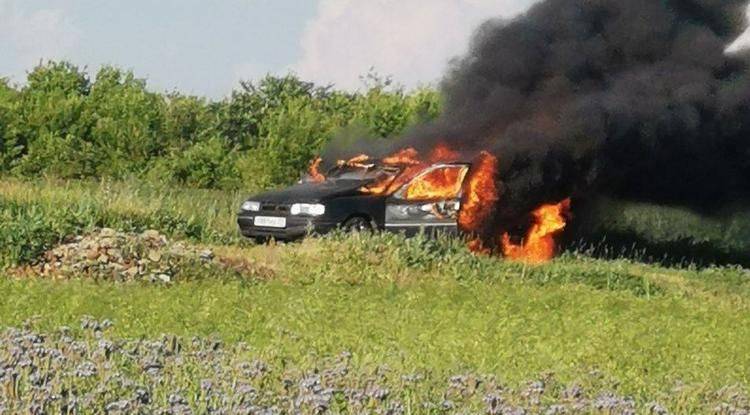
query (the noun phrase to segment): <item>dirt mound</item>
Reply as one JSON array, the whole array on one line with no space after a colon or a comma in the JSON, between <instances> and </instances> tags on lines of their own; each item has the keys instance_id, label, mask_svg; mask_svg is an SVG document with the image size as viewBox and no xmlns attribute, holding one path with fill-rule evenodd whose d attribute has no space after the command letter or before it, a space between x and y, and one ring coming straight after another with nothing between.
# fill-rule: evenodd
<instances>
[{"instance_id":1,"label":"dirt mound","mask_svg":"<svg viewBox=\"0 0 750 415\"><path fill-rule=\"evenodd\" d=\"M215 261L213 252L188 245L182 242L173 242L157 231L149 230L142 233L125 233L106 228L96 230L86 235L72 237L60 245L46 252L30 270L33 274L57 278L64 278L86 276L100 279L120 281L136 281L171 282L181 267L187 265L211 264Z\"/></svg>"}]
</instances>

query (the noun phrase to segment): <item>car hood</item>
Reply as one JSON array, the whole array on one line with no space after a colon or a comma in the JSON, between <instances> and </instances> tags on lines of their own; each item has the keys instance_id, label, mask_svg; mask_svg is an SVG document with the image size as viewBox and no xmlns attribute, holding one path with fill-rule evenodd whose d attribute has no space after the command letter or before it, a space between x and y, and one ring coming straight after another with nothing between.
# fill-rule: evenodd
<instances>
[{"instance_id":1,"label":"car hood","mask_svg":"<svg viewBox=\"0 0 750 415\"><path fill-rule=\"evenodd\" d=\"M321 202L338 197L358 195L361 194L359 189L370 182L366 181L352 180L337 180L335 181L327 181L320 183L300 183L284 189L274 190L254 195L247 200L269 203L276 203L315 202Z\"/></svg>"}]
</instances>

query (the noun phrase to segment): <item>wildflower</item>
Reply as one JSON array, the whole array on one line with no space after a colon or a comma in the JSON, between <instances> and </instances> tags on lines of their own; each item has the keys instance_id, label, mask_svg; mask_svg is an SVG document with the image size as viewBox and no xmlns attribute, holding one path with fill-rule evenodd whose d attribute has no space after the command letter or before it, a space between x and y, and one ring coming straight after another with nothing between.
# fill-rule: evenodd
<instances>
[{"instance_id":1,"label":"wildflower","mask_svg":"<svg viewBox=\"0 0 750 415\"><path fill-rule=\"evenodd\" d=\"M371 399L374 399L379 401L383 401L389 396L390 392L388 389L383 388L375 386L368 391L367 394Z\"/></svg>"},{"instance_id":2,"label":"wildflower","mask_svg":"<svg viewBox=\"0 0 750 415\"><path fill-rule=\"evenodd\" d=\"M95 376L97 373L97 369L95 365L91 362L86 361L82 363L76 368L74 372L74 376L79 377L86 378Z\"/></svg>"},{"instance_id":3,"label":"wildflower","mask_svg":"<svg viewBox=\"0 0 750 415\"><path fill-rule=\"evenodd\" d=\"M200 382L200 387L203 392L208 393L212 390L213 386L213 382L209 379L205 379Z\"/></svg>"},{"instance_id":4,"label":"wildflower","mask_svg":"<svg viewBox=\"0 0 750 415\"><path fill-rule=\"evenodd\" d=\"M424 379L424 376L423 376L419 374L410 374L406 375L403 375L401 378L403 382L408 383L417 383Z\"/></svg>"},{"instance_id":5,"label":"wildflower","mask_svg":"<svg viewBox=\"0 0 750 415\"><path fill-rule=\"evenodd\" d=\"M130 402L126 400L121 400L110 403L105 406L105 410L109 413L112 412L120 413L124 413L128 410L130 406Z\"/></svg>"},{"instance_id":6,"label":"wildflower","mask_svg":"<svg viewBox=\"0 0 750 415\"><path fill-rule=\"evenodd\" d=\"M564 392L563 390L563 398L568 399L578 399L582 397L583 395L583 391L581 387L577 385L573 385L565 390Z\"/></svg>"},{"instance_id":7,"label":"wildflower","mask_svg":"<svg viewBox=\"0 0 750 415\"><path fill-rule=\"evenodd\" d=\"M555 404L557 405L552 405L545 411L545 415L559 415L566 414L567 410L565 406L563 405Z\"/></svg>"},{"instance_id":8,"label":"wildflower","mask_svg":"<svg viewBox=\"0 0 750 415\"><path fill-rule=\"evenodd\" d=\"M651 402L646 405L647 409L650 414L655 415L667 415L668 411L663 406L656 402Z\"/></svg>"},{"instance_id":9,"label":"wildflower","mask_svg":"<svg viewBox=\"0 0 750 415\"><path fill-rule=\"evenodd\" d=\"M142 404L147 404L151 403L151 398L150 394L146 389L142 388L137 388L134 395L134 400Z\"/></svg>"}]
</instances>

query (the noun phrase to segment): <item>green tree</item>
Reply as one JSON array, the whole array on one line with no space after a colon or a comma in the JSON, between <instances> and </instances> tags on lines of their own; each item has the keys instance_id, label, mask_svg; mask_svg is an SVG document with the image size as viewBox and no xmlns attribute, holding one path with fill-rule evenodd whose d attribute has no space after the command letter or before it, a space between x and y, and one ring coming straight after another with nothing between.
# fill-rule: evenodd
<instances>
[{"instance_id":1,"label":"green tree","mask_svg":"<svg viewBox=\"0 0 750 415\"><path fill-rule=\"evenodd\" d=\"M240 184L236 161L237 157L237 152L227 146L226 141L222 137L214 136L204 140L200 141L183 150L178 150L155 161L148 175L150 179L168 183L174 183L199 188L237 188Z\"/></svg>"},{"instance_id":2,"label":"green tree","mask_svg":"<svg viewBox=\"0 0 750 415\"><path fill-rule=\"evenodd\" d=\"M20 155L21 149L17 144L14 130L16 125L15 118L17 111L17 100L18 94L16 90L9 85L6 79L0 78L0 172L8 171L16 158Z\"/></svg>"},{"instance_id":3,"label":"green tree","mask_svg":"<svg viewBox=\"0 0 750 415\"><path fill-rule=\"evenodd\" d=\"M27 84L21 91L16 109L16 121L13 141L21 156L14 164L14 170L24 175L34 175L44 173L50 173L65 177L77 177L95 174L96 161L93 156L80 158L89 154L89 147L84 144L83 139L87 134L86 127L81 121L86 96L90 89L90 83L86 74L68 62L50 62L38 66L28 75Z\"/></svg>"},{"instance_id":4,"label":"green tree","mask_svg":"<svg viewBox=\"0 0 750 415\"><path fill-rule=\"evenodd\" d=\"M363 125L375 136L381 138L391 138L403 132L408 126L435 118L440 113L440 101L439 96L435 91L428 89L420 89L415 92L407 92L403 87L395 86L390 78L383 78L376 74L370 72L364 80L367 90L357 101L353 116L353 123L359 123Z\"/></svg>"},{"instance_id":5,"label":"green tree","mask_svg":"<svg viewBox=\"0 0 750 415\"><path fill-rule=\"evenodd\" d=\"M409 91L393 86L390 80L370 74L365 92L345 92L303 81L294 75L279 77L267 76L256 82L245 82L225 100L213 101L177 93L159 93L148 91L146 81L115 67L103 67L91 82L85 72L68 62L47 62L29 72L27 85L18 91L0 80L0 171L10 171L20 176L48 175L65 178L108 177L120 178L136 176L199 187L252 187L284 184L296 180L312 158L340 131L348 131L350 142L366 138L381 140L396 136L409 126L436 117L440 108L439 94L429 89Z\"/></svg>"},{"instance_id":6,"label":"green tree","mask_svg":"<svg viewBox=\"0 0 750 415\"><path fill-rule=\"evenodd\" d=\"M144 171L149 161L164 154L168 144L163 141L163 133L165 129L165 101L161 95L147 91L145 80L135 78L134 74L112 67L104 67L97 74L96 79L85 102L84 122L88 129L87 140L92 146L100 163L97 170L99 176L103 175L116 177Z\"/></svg>"},{"instance_id":7,"label":"green tree","mask_svg":"<svg viewBox=\"0 0 750 415\"><path fill-rule=\"evenodd\" d=\"M311 160L330 139L336 126L332 122L331 117L326 117L320 107L320 102L311 100L307 98L297 98L288 102L282 107L276 108L268 117L263 126L263 140L257 151L263 158L271 184L284 184L298 179L301 171L305 169Z\"/></svg>"},{"instance_id":8,"label":"green tree","mask_svg":"<svg viewBox=\"0 0 750 415\"><path fill-rule=\"evenodd\" d=\"M219 114L222 108L221 103L209 103L204 98L182 95L178 93L171 93L166 96L166 109L164 123L163 137L171 147L183 149L200 141L208 139L219 134Z\"/></svg>"},{"instance_id":9,"label":"green tree","mask_svg":"<svg viewBox=\"0 0 750 415\"><path fill-rule=\"evenodd\" d=\"M256 83L244 81L240 83L240 89L234 91L222 111L220 126L221 134L233 144L244 150L255 147L259 144L258 140L264 135L262 130L265 119L277 109L283 107L291 100L302 98L307 98L313 100L325 100L330 92L328 87L319 87L312 83L303 81L294 75L289 75L282 77L276 77L268 75Z\"/></svg>"}]
</instances>

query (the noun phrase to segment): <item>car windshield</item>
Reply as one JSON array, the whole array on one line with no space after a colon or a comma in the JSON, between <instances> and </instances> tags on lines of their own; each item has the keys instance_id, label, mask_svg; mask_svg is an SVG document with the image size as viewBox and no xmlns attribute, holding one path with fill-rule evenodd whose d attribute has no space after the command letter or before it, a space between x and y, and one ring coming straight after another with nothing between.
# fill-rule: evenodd
<instances>
[{"instance_id":1,"label":"car windshield","mask_svg":"<svg viewBox=\"0 0 750 415\"><path fill-rule=\"evenodd\" d=\"M367 182L386 179L390 177L394 177L400 173L400 168L373 165L359 166L350 166L344 165L334 167L325 174L326 181L367 181ZM311 176L307 175L301 180L304 182L316 182Z\"/></svg>"},{"instance_id":2,"label":"car windshield","mask_svg":"<svg viewBox=\"0 0 750 415\"><path fill-rule=\"evenodd\" d=\"M382 167L372 165L374 166L339 166L332 169L328 172L327 177L330 180L348 180L367 181L383 179L383 178L397 175L400 169Z\"/></svg>"}]
</instances>

